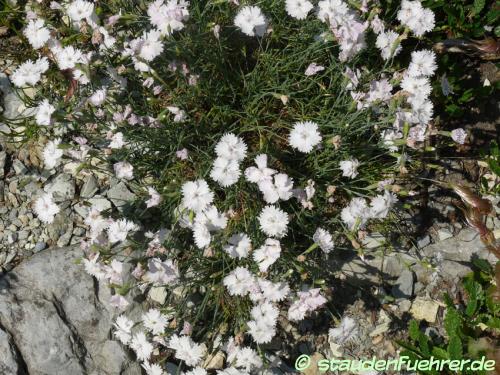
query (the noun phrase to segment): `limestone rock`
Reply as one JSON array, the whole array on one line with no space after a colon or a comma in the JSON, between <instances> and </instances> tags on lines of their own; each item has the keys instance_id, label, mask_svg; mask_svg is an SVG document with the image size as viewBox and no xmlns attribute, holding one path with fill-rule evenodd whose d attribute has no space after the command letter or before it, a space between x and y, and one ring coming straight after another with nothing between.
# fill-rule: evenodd
<instances>
[{"instance_id":1,"label":"limestone rock","mask_svg":"<svg viewBox=\"0 0 500 375\"><path fill-rule=\"evenodd\" d=\"M116 342L110 340L110 334L114 317L103 305L98 297L99 285L93 278L86 274L82 266L75 264L75 260L83 255L78 247L47 250L37 254L0 278L0 352L8 355L0 357L0 369L13 368L14 372L0 371L7 374L28 373L32 375L61 374L83 375L88 374L113 375L123 373L134 375L142 374L140 368Z\"/></svg>"}]
</instances>

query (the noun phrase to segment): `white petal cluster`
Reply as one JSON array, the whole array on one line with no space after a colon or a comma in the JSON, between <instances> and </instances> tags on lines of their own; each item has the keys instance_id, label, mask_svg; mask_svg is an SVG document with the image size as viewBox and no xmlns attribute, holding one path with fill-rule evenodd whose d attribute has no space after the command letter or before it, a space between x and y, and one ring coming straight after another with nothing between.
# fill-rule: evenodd
<instances>
[{"instance_id":1,"label":"white petal cluster","mask_svg":"<svg viewBox=\"0 0 500 375\"><path fill-rule=\"evenodd\" d=\"M299 122L295 123L293 128L289 136L289 142L290 146L296 149L301 152L306 153L310 153L316 145L317 145L321 142L322 138L318 130L318 126L315 122L308 121L304 122Z\"/></svg>"},{"instance_id":2,"label":"white petal cluster","mask_svg":"<svg viewBox=\"0 0 500 375\"><path fill-rule=\"evenodd\" d=\"M328 231L322 228L317 228L317 229L313 236L313 240L324 252L328 254L330 252L334 249L334 244L332 236Z\"/></svg>"},{"instance_id":3,"label":"white petal cluster","mask_svg":"<svg viewBox=\"0 0 500 375\"><path fill-rule=\"evenodd\" d=\"M286 0L286 11L290 16L299 20L304 20L312 9L314 5L310 1L306 0Z\"/></svg>"},{"instance_id":4,"label":"white petal cluster","mask_svg":"<svg viewBox=\"0 0 500 375\"><path fill-rule=\"evenodd\" d=\"M43 47L47 43L50 38L50 33L49 29L45 27L45 22L41 19L37 19L33 20L30 20L27 26L23 31L23 33L26 37L34 49L39 49Z\"/></svg>"},{"instance_id":5,"label":"white petal cluster","mask_svg":"<svg viewBox=\"0 0 500 375\"><path fill-rule=\"evenodd\" d=\"M420 1L416 0L415 1L403 0L401 4L401 9L398 11L397 18L401 23L409 28L415 35L419 37L432 30L435 25L435 16L432 10L423 7Z\"/></svg>"},{"instance_id":6,"label":"white petal cluster","mask_svg":"<svg viewBox=\"0 0 500 375\"><path fill-rule=\"evenodd\" d=\"M170 339L167 346L175 351L175 357L179 360L183 361L189 366L194 366L198 365L204 356L207 350L205 344L198 344L193 341L189 336L180 336L173 334Z\"/></svg>"},{"instance_id":7,"label":"white petal cluster","mask_svg":"<svg viewBox=\"0 0 500 375\"><path fill-rule=\"evenodd\" d=\"M261 212L258 218L261 230L267 235L271 237L280 238L285 236L288 228L287 228L289 221L288 215L286 213L276 206L268 205Z\"/></svg>"},{"instance_id":8,"label":"white petal cluster","mask_svg":"<svg viewBox=\"0 0 500 375\"><path fill-rule=\"evenodd\" d=\"M35 213L40 220L45 223L48 224L52 223L56 214L60 211L59 207L53 202L52 194L46 193L41 196L35 201L34 205L34 209Z\"/></svg>"},{"instance_id":9,"label":"white petal cluster","mask_svg":"<svg viewBox=\"0 0 500 375\"><path fill-rule=\"evenodd\" d=\"M288 312L288 318L293 321L299 321L305 318L306 315L316 310L320 307L324 305L327 301L320 293L320 288L310 289L310 290L296 293L299 298L290 306Z\"/></svg>"},{"instance_id":10,"label":"white petal cluster","mask_svg":"<svg viewBox=\"0 0 500 375\"><path fill-rule=\"evenodd\" d=\"M61 141L60 137L55 139L47 143L43 151L43 155L44 165L46 169L52 169L58 165L63 154L63 150L59 148Z\"/></svg>"},{"instance_id":11,"label":"white petal cluster","mask_svg":"<svg viewBox=\"0 0 500 375\"><path fill-rule=\"evenodd\" d=\"M215 148L215 150L217 157L213 163L213 166L210 175L213 180L217 182L223 187L227 187L236 183L241 175L240 162L246 157L247 147L244 141L239 137L231 133L227 133L220 139Z\"/></svg>"},{"instance_id":12,"label":"white petal cluster","mask_svg":"<svg viewBox=\"0 0 500 375\"><path fill-rule=\"evenodd\" d=\"M33 86L37 84L41 80L41 75L47 71L49 67L48 61L46 57L42 57L35 61L28 60L19 66L12 74L10 78L14 85L18 87L23 87L28 85Z\"/></svg>"},{"instance_id":13,"label":"white petal cluster","mask_svg":"<svg viewBox=\"0 0 500 375\"><path fill-rule=\"evenodd\" d=\"M189 12L188 10L189 2L182 0L168 0L166 3L162 0L156 0L150 4L147 11L151 24L157 28L163 35L169 35L176 31L182 30L184 27L184 22L189 19Z\"/></svg>"},{"instance_id":14,"label":"white petal cluster","mask_svg":"<svg viewBox=\"0 0 500 375\"><path fill-rule=\"evenodd\" d=\"M256 6L246 6L241 8L234 20L235 26L239 28L243 33L249 36L263 36L266 30L267 26L267 21L260 8Z\"/></svg>"}]
</instances>

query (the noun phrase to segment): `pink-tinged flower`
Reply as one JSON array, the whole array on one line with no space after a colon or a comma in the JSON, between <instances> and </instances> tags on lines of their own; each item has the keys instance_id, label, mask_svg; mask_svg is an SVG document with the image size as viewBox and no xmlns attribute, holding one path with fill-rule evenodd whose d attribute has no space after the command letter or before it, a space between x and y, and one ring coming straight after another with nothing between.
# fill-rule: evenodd
<instances>
[{"instance_id":1,"label":"pink-tinged flower","mask_svg":"<svg viewBox=\"0 0 500 375\"><path fill-rule=\"evenodd\" d=\"M460 128L458 128L451 131L451 137L453 140L454 141L459 144L464 144L467 136L467 134L464 129Z\"/></svg>"},{"instance_id":2,"label":"pink-tinged flower","mask_svg":"<svg viewBox=\"0 0 500 375\"><path fill-rule=\"evenodd\" d=\"M307 76L311 76L316 74L319 72L324 70L325 68L324 66L318 65L315 63L311 63L307 68L304 74Z\"/></svg>"}]
</instances>

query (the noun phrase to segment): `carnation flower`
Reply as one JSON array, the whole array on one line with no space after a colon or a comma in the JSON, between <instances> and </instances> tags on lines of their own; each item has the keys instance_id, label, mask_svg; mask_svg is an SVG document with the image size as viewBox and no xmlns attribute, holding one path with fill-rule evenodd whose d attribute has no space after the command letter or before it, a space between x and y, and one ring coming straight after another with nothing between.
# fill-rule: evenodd
<instances>
[{"instance_id":1,"label":"carnation flower","mask_svg":"<svg viewBox=\"0 0 500 375\"><path fill-rule=\"evenodd\" d=\"M273 264L279 259L281 253L281 249L280 242L274 239L268 238L263 245L254 251L253 256L256 263L258 263L259 269L262 272L267 272L268 268Z\"/></svg>"},{"instance_id":2,"label":"carnation flower","mask_svg":"<svg viewBox=\"0 0 500 375\"><path fill-rule=\"evenodd\" d=\"M123 315L119 315L116 319L115 323L113 324L116 329L113 334L119 339L122 344L127 345L130 341L132 336L131 335L131 328L133 327L134 323L126 317Z\"/></svg>"},{"instance_id":3,"label":"carnation flower","mask_svg":"<svg viewBox=\"0 0 500 375\"><path fill-rule=\"evenodd\" d=\"M435 24L435 16L433 12L429 9L423 8L420 1L415 1L403 0L401 4L401 9L398 11L397 18L401 23L409 28L415 35L419 37L433 29Z\"/></svg>"},{"instance_id":4,"label":"carnation flower","mask_svg":"<svg viewBox=\"0 0 500 375\"><path fill-rule=\"evenodd\" d=\"M130 342L130 346L136 354L138 360L143 361L147 361L149 358L153 350L153 345L147 340L146 336L143 332L139 332L135 334Z\"/></svg>"},{"instance_id":5,"label":"carnation flower","mask_svg":"<svg viewBox=\"0 0 500 375\"><path fill-rule=\"evenodd\" d=\"M347 317L343 317L338 327L329 329L329 337L330 341L334 342L339 345L342 345L354 339L359 334L358 325L355 320L351 318L346 316Z\"/></svg>"},{"instance_id":6,"label":"carnation flower","mask_svg":"<svg viewBox=\"0 0 500 375\"><path fill-rule=\"evenodd\" d=\"M52 193L46 193L41 196L35 201L34 205L34 209L35 213L42 222L49 224L53 222L55 216L60 210L58 206L53 202Z\"/></svg>"},{"instance_id":7,"label":"carnation flower","mask_svg":"<svg viewBox=\"0 0 500 375\"><path fill-rule=\"evenodd\" d=\"M188 150L185 148L182 149L177 151L176 152L176 156L181 160L186 160L188 157Z\"/></svg>"},{"instance_id":8,"label":"carnation flower","mask_svg":"<svg viewBox=\"0 0 500 375\"><path fill-rule=\"evenodd\" d=\"M229 254L231 258L246 258L252 247L250 239L247 235L243 233L239 233L234 235L229 238L229 244L224 246L224 251Z\"/></svg>"},{"instance_id":9,"label":"carnation flower","mask_svg":"<svg viewBox=\"0 0 500 375\"><path fill-rule=\"evenodd\" d=\"M161 195L153 188L152 187L148 187L148 190L149 198L146 202L147 206L147 208L153 207L158 205L161 203L162 199Z\"/></svg>"},{"instance_id":10,"label":"carnation flower","mask_svg":"<svg viewBox=\"0 0 500 375\"><path fill-rule=\"evenodd\" d=\"M83 58L82 52L78 49L71 46L68 46L63 48L57 49L55 56L56 61L60 69L63 70L75 68L76 64L81 63Z\"/></svg>"},{"instance_id":11,"label":"carnation flower","mask_svg":"<svg viewBox=\"0 0 500 375\"><path fill-rule=\"evenodd\" d=\"M343 173L342 175L345 177L354 178L358 175L357 168L358 168L360 164L358 160L356 159L352 159L348 160L340 161L339 166Z\"/></svg>"},{"instance_id":12,"label":"carnation flower","mask_svg":"<svg viewBox=\"0 0 500 375\"><path fill-rule=\"evenodd\" d=\"M101 88L103 89L96 90L89 98L89 102L94 106L98 106L102 105L105 101L107 94L107 92L105 88Z\"/></svg>"},{"instance_id":13,"label":"carnation flower","mask_svg":"<svg viewBox=\"0 0 500 375\"><path fill-rule=\"evenodd\" d=\"M38 49L44 46L50 38L50 32L48 28L44 27L45 22L41 19L36 19L34 20L30 20L28 24L24 30L23 29L23 33L26 37L34 49Z\"/></svg>"},{"instance_id":14,"label":"carnation flower","mask_svg":"<svg viewBox=\"0 0 500 375\"><path fill-rule=\"evenodd\" d=\"M110 265L111 266L105 266L104 268L105 274L105 278L108 279L111 284L121 285L123 282L122 274L123 270L123 263L115 259L113 259Z\"/></svg>"},{"instance_id":15,"label":"carnation flower","mask_svg":"<svg viewBox=\"0 0 500 375\"><path fill-rule=\"evenodd\" d=\"M386 32L382 32L377 36L376 45L381 51L382 59L387 60L399 54L402 49L402 47L398 40L399 36L396 32L390 30Z\"/></svg>"},{"instance_id":16,"label":"carnation flower","mask_svg":"<svg viewBox=\"0 0 500 375\"><path fill-rule=\"evenodd\" d=\"M110 148L113 149L118 149L122 148L125 144L123 136L123 133L119 132L118 132L114 134L113 134L110 139L111 141L109 145Z\"/></svg>"},{"instance_id":17,"label":"carnation flower","mask_svg":"<svg viewBox=\"0 0 500 375\"><path fill-rule=\"evenodd\" d=\"M91 254L88 259L84 258L82 261L84 265L85 271L90 275L94 277L98 280L104 280L106 276L106 273L105 268L99 261L98 263L99 254Z\"/></svg>"},{"instance_id":18,"label":"carnation flower","mask_svg":"<svg viewBox=\"0 0 500 375\"><path fill-rule=\"evenodd\" d=\"M236 360L235 367L239 368L243 368L247 372L251 371L252 369L256 369L261 368L263 364L261 359L258 353L253 349L246 347L238 350L236 356Z\"/></svg>"},{"instance_id":19,"label":"carnation flower","mask_svg":"<svg viewBox=\"0 0 500 375\"><path fill-rule=\"evenodd\" d=\"M202 359L206 352L206 348L204 344L200 345L195 343L190 337L186 336L179 336L175 334L169 339L168 345L169 348L175 350L175 357L179 360L183 361L189 366L196 366Z\"/></svg>"},{"instance_id":20,"label":"carnation flower","mask_svg":"<svg viewBox=\"0 0 500 375\"><path fill-rule=\"evenodd\" d=\"M153 31L145 32L140 39L136 41L135 49L139 57L143 59L148 62L151 61L162 53L164 48L161 39L160 41L161 36L160 32L156 30L151 30Z\"/></svg>"},{"instance_id":21,"label":"carnation flower","mask_svg":"<svg viewBox=\"0 0 500 375\"><path fill-rule=\"evenodd\" d=\"M82 0L73 0L69 5L67 9L67 13L71 20L75 22L78 22L84 19L89 19L93 12L94 8L94 4L90 2Z\"/></svg>"},{"instance_id":22,"label":"carnation flower","mask_svg":"<svg viewBox=\"0 0 500 375\"><path fill-rule=\"evenodd\" d=\"M333 239L331 234L329 232L322 228L317 228L317 229L313 236L313 240L325 253L329 253L334 247Z\"/></svg>"},{"instance_id":23,"label":"carnation flower","mask_svg":"<svg viewBox=\"0 0 500 375\"><path fill-rule=\"evenodd\" d=\"M129 163L125 161L121 162L118 162L113 165L114 171L117 178L122 179L129 180L133 179L133 166Z\"/></svg>"},{"instance_id":24,"label":"carnation flower","mask_svg":"<svg viewBox=\"0 0 500 375\"><path fill-rule=\"evenodd\" d=\"M397 202L396 196L392 193L386 190L383 195L378 195L371 200L370 207L371 212L370 215L372 217L381 219L387 217L388 214L393 205Z\"/></svg>"},{"instance_id":25,"label":"carnation flower","mask_svg":"<svg viewBox=\"0 0 500 375\"><path fill-rule=\"evenodd\" d=\"M281 238L285 236L287 231L287 227L289 220L288 216L285 212L278 208L274 206L266 206L261 212L258 218L259 219L260 229L266 234L271 237Z\"/></svg>"},{"instance_id":26,"label":"carnation flower","mask_svg":"<svg viewBox=\"0 0 500 375\"><path fill-rule=\"evenodd\" d=\"M111 222L108 227L108 236L109 242L113 244L117 242L123 242L127 237L129 232L137 229L137 226L132 222L125 219L121 219L116 221Z\"/></svg>"},{"instance_id":27,"label":"carnation flower","mask_svg":"<svg viewBox=\"0 0 500 375\"><path fill-rule=\"evenodd\" d=\"M256 6L244 6L238 13L234 20L235 26L239 28L243 33L249 36L263 36L265 32L267 26L267 22L260 8Z\"/></svg>"},{"instance_id":28,"label":"carnation flower","mask_svg":"<svg viewBox=\"0 0 500 375\"><path fill-rule=\"evenodd\" d=\"M48 142L45 147L43 151L43 155L44 163L46 169L52 169L58 165L59 161L63 154L63 150L59 148L61 141L60 137Z\"/></svg>"},{"instance_id":29,"label":"carnation flower","mask_svg":"<svg viewBox=\"0 0 500 375\"><path fill-rule=\"evenodd\" d=\"M408 75L412 77L427 76L432 76L437 68L436 61L436 57L434 52L430 50L423 50L421 51L416 51L412 52L411 57L411 62L408 68Z\"/></svg>"},{"instance_id":30,"label":"carnation flower","mask_svg":"<svg viewBox=\"0 0 500 375\"><path fill-rule=\"evenodd\" d=\"M259 344L269 343L276 334L276 323L278 316L278 310L268 302L264 302L252 308L251 313L253 320L247 322L248 331L258 345Z\"/></svg>"},{"instance_id":31,"label":"carnation flower","mask_svg":"<svg viewBox=\"0 0 500 375\"><path fill-rule=\"evenodd\" d=\"M389 101L392 97L391 92L393 88L387 79L384 78L377 81L372 81L370 84L370 89L366 97L366 102L369 104L381 102L385 102Z\"/></svg>"},{"instance_id":32,"label":"carnation flower","mask_svg":"<svg viewBox=\"0 0 500 375\"><path fill-rule=\"evenodd\" d=\"M305 73L303 73L307 76L311 76L314 75L319 72L324 70L325 68L324 66L318 65L315 63L311 63L306 69Z\"/></svg>"},{"instance_id":33,"label":"carnation flower","mask_svg":"<svg viewBox=\"0 0 500 375\"><path fill-rule=\"evenodd\" d=\"M218 157L239 162L243 160L246 156L247 151L247 147L243 140L235 135L231 133L226 133L220 140L215 147L215 151Z\"/></svg>"},{"instance_id":34,"label":"carnation flower","mask_svg":"<svg viewBox=\"0 0 500 375\"><path fill-rule=\"evenodd\" d=\"M35 118L37 124L42 126L46 126L50 125L51 117L52 113L55 111L55 107L51 105L47 99L45 99L38 105L37 110L37 112Z\"/></svg>"},{"instance_id":35,"label":"carnation flower","mask_svg":"<svg viewBox=\"0 0 500 375\"><path fill-rule=\"evenodd\" d=\"M341 212L341 216L342 220L347 226L350 230L354 230L356 228L362 228L370 216L370 210L369 210L365 199L361 198L353 198L350 202L348 206L344 208Z\"/></svg>"},{"instance_id":36,"label":"carnation flower","mask_svg":"<svg viewBox=\"0 0 500 375\"><path fill-rule=\"evenodd\" d=\"M158 258L153 258L148 260L148 270L144 276L144 279L149 282L156 286L161 285L166 285L174 283L178 280L179 276L179 271L177 267L171 259L168 259L164 261Z\"/></svg>"},{"instance_id":37,"label":"carnation flower","mask_svg":"<svg viewBox=\"0 0 500 375\"><path fill-rule=\"evenodd\" d=\"M206 208L211 204L214 198L214 194L210 190L206 181L201 179L194 181L190 181L183 184L182 189L183 201L183 206L187 208L196 212L200 212Z\"/></svg>"},{"instance_id":38,"label":"carnation flower","mask_svg":"<svg viewBox=\"0 0 500 375\"><path fill-rule=\"evenodd\" d=\"M264 200L268 203L276 203L280 199L285 201L292 197L293 182L294 181L285 174L274 174L274 184L270 180L266 180L259 183L259 188L264 195Z\"/></svg>"},{"instance_id":39,"label":"carnation flower","mask_svg":"<svg viewBox=\"0 0 500 375\"><path fill-rule=\"evenodd\" d=\"M250 290L255 286L255 280L253 274L246 268L242 267L238 267L223 279L223 283L228 290L230 295L244 296L248 294Z\"/></svg>"},{"instance_id":40,"label":"carnation flower","mask_svg":"<svg viewBox=\"0 0 500 375\"><path fill-rule=\"evenodd\" d=\"M185 121L187 117L187 115L185 111L177 107L173 106L168 106L167 109L168 109L170 113L174 114L174 122L178 123L181 122Z\"/></svg>"},{"instance_id":41,"label":"carnation flower","mask_svg":"<svg viewBox=\"0 0 500 375\"><path fill-rule=\"evenodd\" d=\"M165 373L161 367L161 366L155 363L152 364L147 361L145 361L141 366L143 367L146 372L147 375L164 375Z\"/></svg>"},{"instance_id":42,"label":"carnation flower","mask_svg":"<svg viewBox=\"0 0 500 375\"><path fill-rule=\"evenodd\" d=\"M329 23L329 25L333 27L337 27L350 18L354 16L352 12L344 1L340 0L323 0L318 3L318 12L317 16L321 21Z\"/></svg>"},{"instance_id":43,"label":"carnation flower","mask_svg":"<svg viewBox=\"0 0 500 375\"><path fill-rule=\"evenodd\" d=\"M311 289L307 291L297 293L299 299L293 303L290 307L288 311L288 318L293 321L299 321L305 318L307 314L314 311L318 308L325 304L327 301L320 293L320 287L315 289Z\"/></svg>"},{"instance_id":44,"label":"carnation flower","mask_svg":"<svg viewBox=\"0 0 500 375\"><path fill-rule=\"evenodd\" d=\"M215 181L219 183L223 187L227 187L235 184L238 180L241 173L237 160L233 160L222 157L219 157L214 160L213 167L210 173L210 177Z\"/></svg>"},{"instance_id":45,"label":"carnation flower","mask_svg":"<svg viewBox=\"0 0 500 375\"><path fill-rule=\"evenodd\" d=\"M189 16L188 6L189 2L182 0L168 0L165 5L164 0L156 0L150 4L147 11L151 24L155 26L163 35L170 35L173 31L178 31L184 28L184 21L188 20Z\"/></svg>"},{"instance_id":46,"label":"carnation flower","mask_svg":"<svg viewBox=\"0 0 500 375\"><path fill-rule=\"evenodd\" d=\"M154 335L159 335L163 333L168 323L168 319L157 309L149 309L149 311L142 315L142 321L145 327Z\"/></svg>"},{"instance_id":47,"label":"carnation flower","mask_svg":"<svg viewBox=\"0 0 500 375\"><path fill-rule=\"evenodd\" d=\"M286 0L286 10L289 15L299 20L301 20L305 19L310 11L313 7L312 3L306 0Z\"/></svg>"},{"instance_id":48,"label":"carnation flower","mask_svg":"<svg viewBox=\"0 0 500 375\"><path fill-rule=\"evenodd\" d=\"M109 303L110 305L120 311L122 311L126 309L130 303L121 295L117 294L115 294L110 298Z\"/></svg>"},{"instance_id":49,"label":"carnation flower","mask_svg":"<svg viewBox=\"0 0 500 375\"><path fill-rule=\"evenodd\" d=\"M206 370L201 367L197 367L189 371L185 372L184 375L206 375L208 374ZM220 371L216 372L219 373L220 373Z\"/></svg>"},{"instance_id":50,"label":"carnation flower","mask_svg":"<svg viewBox=\"0 0 500 375\"><path fill-rule=\"evenodd\" d=\"M29 60L22 64L14 71L10 77L15 86L19 87L23 87L27 85L35 86L41 78L41 74L45 73L48 69L49 65L48 61L46 57L42 57L34 62Z\"/></svg>"},{"instance_id":51,"label":"carnation flower","mask_svg":"<svg viewBox=\"0 0 500 375\"><path fill-rule=\"evenodd\" d=\"M458 128L451 131L451 137L453 140L454 141L459 144L464 144L467 136L467 134L465 130L461 128Z\"/></svg>"},{"instance_id":52,"label":"carnation flower","mask_svg":"<svg viewBox=\"0 0 500 375\"><path fill-rule=\"evenodd\" d=\"M293 128L289 136L289 142L290 146L300 151L300 152L309 153L313 150L313 148L321 142L322 138L318 130L318 126L315 122L307 121L305 122L299 122L295 123Z\"/></svg>"},{"instance_id":53,"label":"carnation flower","mask_svg":"<svg viewBox=\"0 0 500 375\"><path fill-rule=\"evenodd\" d=\"M267 154L260 154L255 157L255 163L258 167L250 167L245 170L245 178L250 182L256 183L260 183L266 181L271 181L273 173L274 174L278 172L273 169L267 167Z\"/></svg>"},{"instance_id":54,"label":"carnation flower","mask_svg":"<svg viewBox=\"0 0 500 375\"><path fill-rule=\"evenodd\" d=\"M261 278L257 278L257 285L250 293L250 299L254 302L279 302L285 299L289 293L290 289L287 283L282 282L278 282L274 283L268 280Z\"/></svg>"}]
</instances>

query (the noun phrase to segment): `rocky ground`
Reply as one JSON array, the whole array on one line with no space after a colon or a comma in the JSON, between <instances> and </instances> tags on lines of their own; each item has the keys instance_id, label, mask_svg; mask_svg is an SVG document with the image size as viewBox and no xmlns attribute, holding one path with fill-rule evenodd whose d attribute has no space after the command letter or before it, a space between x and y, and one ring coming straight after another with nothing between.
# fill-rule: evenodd
<instances>
[{"instance_id":1,"label":"rocky ground","mask_svg":"<svg viewBox=\"0 0 500 375\"><path fill-rule=\"evenodd\" d=\"M0 136L0 375L23 374L37 375L54 374L122 374L131 375L140 374L141 370L132 358L112 336L112 323L117 313L108 303L108 289L86 274L76 262L82 255L79 245L87 230L84 220L89 206L96 204L105 210L121 210L139 194L130 186L103 173L80 172L72 162L51 172L40 168L40 145L11 143L11 134ZM337 316L349 317L356 322L356 330L348 340L328 336L331 318L306 321L295 327L284 321L280 321L290 335L271 345L280 355L272 359L274 374L291 373L294 359L303 352L315 357L370 358L375 354L380 358L396 357L399 350L393 339L400 337L409 317L428 321L431 330L441 331L444 308L440 300L444 291L455 292L459 279L471 270L471 258L476 257L495 260L483 247L476 233L463 225L450 199L434 194L426 209L439 214L431 215L431 219L417 215L412 219L416 230L423 221L425 228L416 244L382 252L386 238L374 232L365 238L366 253L363 260L354 254L346 254L329 266L336 270L339 282L333 291L334 299L338 300ZM52 193L61 210L51 225L44 225L34 215L32 207L34 201L43 191ZM4 114L8 118L13 118L26 110L19 98L14 95L5 76L0 76L0 89L2 93ZM214 356L205 363L208 368L221 368L224 357ZM488 226L495 229L496 238L500 238L500 220L490 217ZM158 303L157 295L150 295L145 305ZM141 315L140 307L133 307L138 310L126 313ZM168 364L171 373L175 373L175 364ZM0 124L0 130L10 133L6 126ZM498 200L492 199L499 215ZM315 368L311 367L306 373L316 374Z\"/></svg>"}]
</instances>

